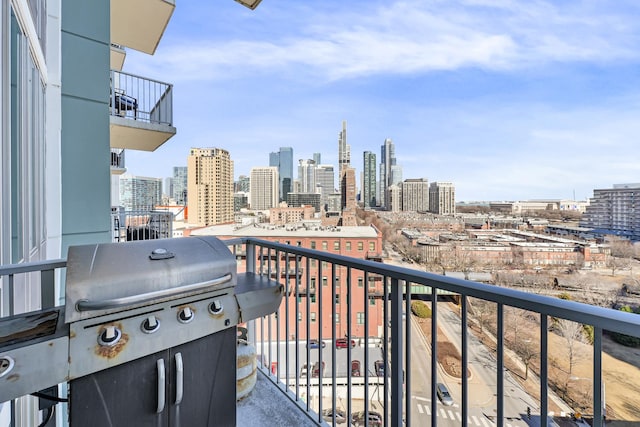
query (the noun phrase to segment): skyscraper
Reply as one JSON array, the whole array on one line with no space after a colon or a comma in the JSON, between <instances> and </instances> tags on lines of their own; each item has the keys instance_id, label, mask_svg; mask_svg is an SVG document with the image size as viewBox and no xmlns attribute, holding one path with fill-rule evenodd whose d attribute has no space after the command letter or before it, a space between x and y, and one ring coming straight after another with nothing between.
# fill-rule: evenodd
<instances>
[{"instance_id":1,"label":"skyscraper","mask_svg":"<svg viewBox=\"0 0 640 427\"><path fill-rule=\"evenodd\" d=\"M316 185L316 164L313 160L309 159L304 160L300 158L298 168L298 178L300 182L301 187L299 192L306 193L313 193L317 192Z\"/></svg>"},{"instance_id":2,"label":"skyscraper","mask_svg":"<svg viewBox=\"0 0 640 427\"><path fill-rule=\"evenodd\" d=\"M233 207L233 163L227 150L216 148L192 148L188 157L188 179L187 192L189 196L187 202L188 207L189 223L207 226L232 222L234 218Z\"/></svg>"},{"instance_id":3,"label":"skyscraper","mask_svg":"<svg viewBox=\"0 0 640 427\"><path fill-rule=\"evenodd\" d=\"M364 165L363 165L362 188L362 198L365 208L376 207L376 154L370 151L365 151L363 155Z\"/></svg>"},{"instance_id":4,"label":"skyscraper","mask_svg":"<svg viewBox=\"0 0 640 427\"><path fill-rule=\"evenodd\" d=\"M278 206L278 189L279 185L278 168L274 166L269 167L256 167L251 169L250 174L250 208L254 210L264 210L276 207Z\"/></svg>"},{"instance_id":5,"label":"skyscraper","mask_svg":"<svg viewBox=\"0 0 640 427\"><path fill-rule=\"evenodd\" d=\"M121 176L120 181L120 204L128 211L149 211L154 209L156 205L160 204L162 199L162 182L161 178L143 177L126 174Z\"/></svg>"},{"instance_id":6,"label":"skyscraper","mask_svg":"<svg viewBox=\"0 0 640 427\"><path fill-rule=\"evenodd\" d=\"M338 158L339 168L338 172L340 177L342 176L343 169L350 166L350 147L347 143L347 138L346 121L342 120L342 130L339 134L339 149Z\"/></svg>"},{"instance_id":7,"label":"skyscraper","mask_svg":"<svg viewBox=\"0 0 640 427\"><path fill-rule=\"evenodd\" d=\"M387 208L389 208L389 199L388 190L389 186L400 183L402 179L402 172L400 167L396 164L395 149L395 145L391 139L387 138L381 147L380 172L380 206Z\"/></svg>"},{"instance_id":8,"label":"skyscraper","mask_svg":"<svg viewBox=\"0 0 640 427\"><path fill-rule=\"evenodd\" d=\"M408 179L401 183L402 197L402 211L416 211L425 212L429 210L429 189L428 180L424 178L420 178L418 179Z\"/></svg>"},{"instance_id":9,"label":"skyscraper","mask_svg":"<svg viewBox=\"0 0 640 427\"><path fill-rule=\"evenodd\" d=\"M187 198L187 187L188 171L186 166L182 166L178 167L173 167L173 178L172 182L173 186L171 194L171 197L175 200L178 205L185 205Z\"/></svg>"},{"instance_id":10,"label":"skyscraper","mask_svg":"<svg viewBox=\"0 0 640 427\"><path fill-rule=\"evenodd\" d=\"M434 182L430 184L429 191L429 211L433 213L442 215L455 214L455 188L452 182Z\"/></svg>"},{"instance_id":11,"label":"skyscraper","mask_svg":"<svg viewBox=\"0 0 640 427\"><path fill-rule=\"evenodd\" d=\"M270 153L269 158L269 167L278 167L279 181L279 201L286 200L286 195L293 190L292 186L293 180L293 149L290 147L280 147L280 151Z\"/></svg>"},{"instance_id":12,"label":"skyscraper","mask_svg":"<svg viewBox=\"0 0 640 427\"><path fill-rule=\"evenodd\" d=\"M321 163L321 153L317 152L318 153L313 153L313 159L316 163L316 165L320 165Z\"/></svg>"},{"instance_id":13,"label":"skyscraper","mask_svg":"<svg viewBox=\"0 0 640 427\"><path fill-rule=\"evenodd\" d=\"M344 167L341 177L341 206L342 210L341 215L341 225L346 226L357 226L356 211L357 202L356 197L356 188L355 169L350 167Z\"/></svg>"},{"instance_id":14,"label":"skyscraper","mask_svg":"<svg viewBox=\"0 0 640 427\"><path fill-rule=\"evenodd\" d=\"M328 196L335 192L335 180L334 165L317 165L316 170L316 187L320 192L321 196L320 205L325 206L328 202Z\"/></svg>"}]
</instances>

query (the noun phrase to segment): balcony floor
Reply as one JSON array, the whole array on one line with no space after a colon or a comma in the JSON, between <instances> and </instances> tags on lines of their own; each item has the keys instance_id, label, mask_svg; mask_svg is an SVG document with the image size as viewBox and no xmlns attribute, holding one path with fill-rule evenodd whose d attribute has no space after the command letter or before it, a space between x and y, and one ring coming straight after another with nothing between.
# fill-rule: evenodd
<instances>
[{"instance_id":1,"label":"balcony floor","mask_svg":"<svg viewBox=\"0 0 640 427\"><path fill-rule=\"evenodd\" d=\"M253 391L246 397L237 403L236 424L242 426L316 426L318 425L308 418L299 407L283 394L270 380L266 379L263 373L258 370L258 374L256 385Z\"/></svg>"}]
</instances>

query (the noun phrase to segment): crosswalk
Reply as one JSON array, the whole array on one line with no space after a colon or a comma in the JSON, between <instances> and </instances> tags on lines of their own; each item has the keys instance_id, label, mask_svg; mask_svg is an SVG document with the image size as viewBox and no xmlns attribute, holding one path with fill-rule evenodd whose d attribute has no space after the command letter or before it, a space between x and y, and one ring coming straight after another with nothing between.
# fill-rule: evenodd
<instances>
[{"instance_id":1,"label":"crosswalk","mask_svg":"<svg viewBox=\"0 0 640 427\"><path fill-rule=\"evenodd\" d=\"M446 409L440 407L435 415L439 418L453 420L461 423L462 419L460 412L454 409ZM482 427L493 427L496 425L482 416L470 415L472 416L468 416L467 423L469 426ZM431 409L430 405L418 403L416 403L417 409L420 414L426 414L427 416L431 416ZM508 423L504 423L505 427L518 427Z\"/></svg>"}]
</instances>

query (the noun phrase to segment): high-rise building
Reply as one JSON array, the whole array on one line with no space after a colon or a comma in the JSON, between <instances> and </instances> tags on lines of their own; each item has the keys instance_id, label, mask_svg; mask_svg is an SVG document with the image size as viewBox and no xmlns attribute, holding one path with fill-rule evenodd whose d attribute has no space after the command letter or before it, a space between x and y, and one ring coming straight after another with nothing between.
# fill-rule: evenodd
<instances>
[{"instance_id":1,"label":"high-rise building","mask_svg":"<svg viewBox=\"0 0 640 427\"><path fill-rule=\"evenodd\" d=\"M408 179L401 183L402 197L402 211L414 211L425 212L429 210L429 187L428 180L424 178L417 179Z\"/></svg>"},{"instance_id":2,"label":"high-rise building","mask_svg":"<svg viewBox=\"0 0 640 427\"><path fill-rule=\"evenodd\" d=\"M289 207L313 206L315 212L320 212L321 208L321 195L318 193L292 193L287 194L287 203Z\"/></svg>"},{"instance_id":3,"label":"high-rise building","mask_svg":"<svg viewBox=\"0 0 640 427\"><path fill-rule=\"evenodd\" d=\"M254 210L265 210L277 207L279 201L278 196L279 186L278 167L256 167L251 169L250 174L250 208Z\"/></svg>"},{"instance_id":4,"label":"high-rise building","mask_svg":"<svg viewBox=\"0 0 640 427\"><path fill-rule=\"evenodd\" d=\"M364 161L362 179L362 189L361 191L363 204L365 208L371 208L376 206L376 177L377 179L376 170L376 154L370 151L365 151L363 157Z\"/></svg>"},{"instance_id":5,"label":"high-rise building","mask_svg":"<svg viewBox=\"0 0 640 427\"><path fill-rule=\"evenodd\" d=\"M316 183L316 164L313 160L309 159L300 159L298 167L298 178L300 182L300 188L298 192L307 193L313 193L317 192Z\"/></svg>"},{"instance_id":6,"label":"high-rise building","mask_svg":"<svg viewBox=\"0 0 640 427\"><path fill-rule=\"evenodd\" d=\"M351 210L355 212L356 204L357 206L356 193L356 188L355 169L348 167L343 169L341 180L341 208L344 210Z\"/></svg>"},{"instance_id":7,"label":"high-rise building","mask_svg":"<svg viewBox=\"0 0 640 427\"><path fill-rule=\"evenodd\" d=\"M400 212L402 209L402 202L403 196L402 189L398 184L394 184L389 186L387 190L388 196L388 203L387 210L394 212Z\"/></svg>"},{"instance_id":8,"label":"high-rise building","mask_svg":"<svg viewBox=\"0 0 640 427\"><path fill-rule=\"evenodd\" d=\"M313 159L316 163L316 165L320 165L322 163L321 160L321 153L320 153L316 152L318 153L313 153Z\"/></svg>"},{"instance_id":9,"label":"high-rise building","mask_svg":"<svg viewBox=\"0 0 640 427\"><path fill-rule=\"evenodd\" d=\"M455 188L452 182L432 182L429 187L429 211L436 214L445 215L455 214Z\"/></svg>"},{"instance_id":10,"label":"high-rise building","mask_svg":"<svg viewBox=\"0 0 640 427\"><path fill-rule=\"evenodd\" d=\"M328 203L328 196L335 192L335 180L334 165L318 165L316 168L316 189L320 192L321 196L320 202L322 206L326 208L326 204Z\"/></svg>"},{"instance_id":11,"label":"high-rise building","mask_svg":"<svg viewBox=\"0 0 640 427\"><path fill-rule=\"evenodd\" d=\"M628 238L634 241L640 240L640 209L637 208L640 204L640 183L633 183L631 184L615 184L612 189L594 189L594 197L590 199L590 203L582 217L580 224L583 227L587 227L595 229L598 233L616 235Z\"/></svg>"},{"instance_id":12,"label":"high-rise building","mask_svg":"<svg viewBox=\"0 0 640 427\"><path fill-rule=\"evenodd\" d=\"M290 147L280 147L279 151L270 153L269 158L269 167L278 167L279 181L279 201L286 200L286 195L294 189L292 188L293 182L293 149Z\"/></svg>"},{"instance_id":13,"label":"high-rise building","mask_svg":"<svg viewBox=\"0 0 640 427\"><path fill-rule=\"evenodd\" d=\"M126 211L150 211L154 209L156 205L161 204L162 198L162 178L135 176L126 174L121 176L120 181L120 202Z\"/></svg>"},{"instance_id":14,"label":"high-rise building","mask_svg":"<svg viewBox=\"0 0 640 427\"><path fill-rule=\"evenodd\" d=\"M380 185L379 189L380 205L388 209L390 205L389 204L388 188L392 185L399 185L402 181L402 169L397 163L395 155L395 145L391 139L387 138L381 147L380 172Z\"/></svg>"},{"instance_id":15,"label":"high-rise building","mask_svg":"<svg viewBox=\"0 0 640 427\"><path fill-rule=\"evenodd\" d=\"M233 162L228 151L220 148L192 148L188 157L188 180L187 190L188 222L206 226L232 222L234 218L233 195Z\"/></svg>"},{"instance_id":16,"label":"high-rise building","mask_svg":"<svg viewBox=\"0 0 640 427\"><path fill-rule=\"evenodd\" d=\"M164 179L163 188L162 186L163 191L163 195L162 193L163 198L172 198L173 186L173 177L168 177Z\"/></svg>"},{"instance_id":17,"label":"high-rise building","mask_svg":"<svg viewBox=\"0 0 640 427\"><path fill-rule=\"evenodd\" d=\"M171 196L175 201L179 205L185 205L187 200L187 192L188 170L187 166L181 166L179 167L173 167L173 186Z\"/></svg>"},{"instance_id":18,"label":"high-rise building","mask_svg":"<svg viewBox=\"0 0 640 427\"><path fill-rule=\"evenodd\" d=\"M346 121L342 121L342 130L339 134L339 144L338 161L339 165L338 170L339 176L342 176L343 169L350 166L350 147L347 143L347 136Z\"/></svg>"},{"instance_id":19,"label":"high-rise building","mask_svg":"<svg viewBox=\"0 0 640 427\"><path fill-rule=\"evenodd\" d=\"M241 175L238 177L238 181L234 183L234 188L235 192L240 192L249 193L250 191L250 177L249 177L245 175Z\"/></svg>"}]
</instances>

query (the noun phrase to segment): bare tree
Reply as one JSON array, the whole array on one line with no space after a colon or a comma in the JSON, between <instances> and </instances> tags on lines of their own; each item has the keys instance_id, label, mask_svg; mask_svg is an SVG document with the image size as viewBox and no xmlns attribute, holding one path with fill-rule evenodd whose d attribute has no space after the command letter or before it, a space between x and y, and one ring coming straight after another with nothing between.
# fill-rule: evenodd
<instances>
[{"instance_id":1,"label":"bare tree","mask_svg":"<svg viewBox=\"0 0 640 427\"><path fill-rule=\"evenodd\" d=\"M531 339L524 338L526 339L519 340L514 346L514 350L519 356L522 360L525 366L525 380L528 379L528 375L529 369L530 364L539 356L538 349Z\"/></svg>"},{"instance_id":2,"label":"bare tree","mask_svg":"<svg viewBox=\"0 0 640 427\"><path fill-rule=\"evenodd\" d=\"M558 332L564 339L566 343L568 362L568 373L570 377L573 373L573 369L577 363L584 359L584 354L580 352L578 343L584 343L583 327L582 324L565 319L557 319L556 327Z\"/></svg>"}]
</instances>

